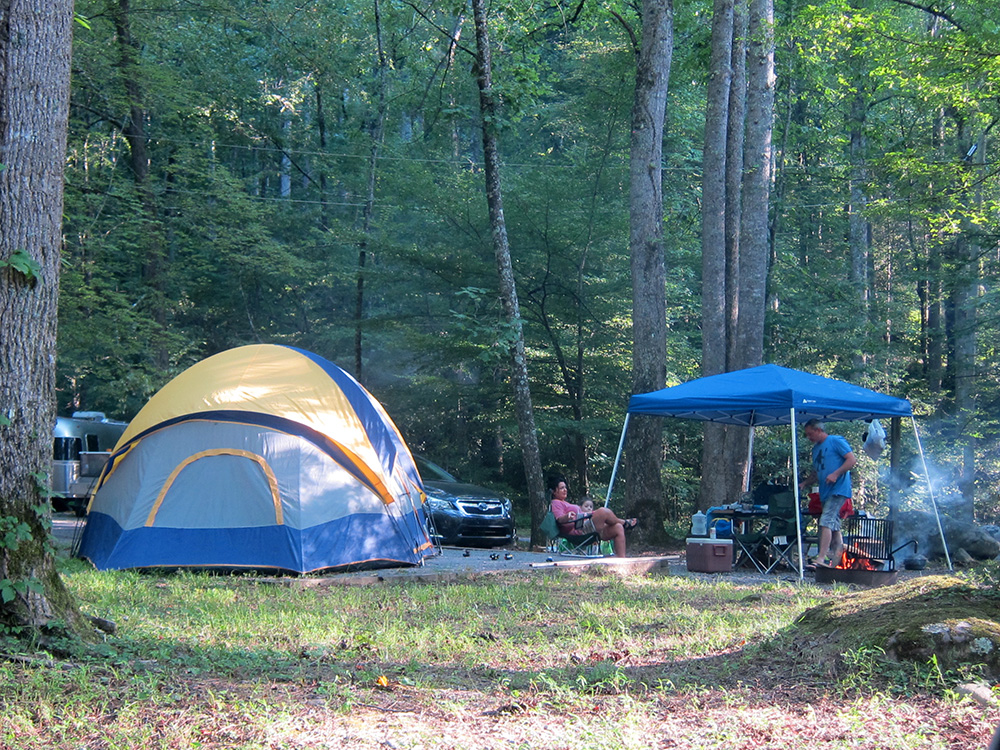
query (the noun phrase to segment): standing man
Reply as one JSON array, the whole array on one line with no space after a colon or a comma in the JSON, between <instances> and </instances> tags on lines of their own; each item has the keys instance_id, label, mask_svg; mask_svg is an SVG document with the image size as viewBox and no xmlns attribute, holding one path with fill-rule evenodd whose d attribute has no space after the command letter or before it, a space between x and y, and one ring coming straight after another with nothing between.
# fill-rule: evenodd
<instances>
[{"instance_id":1,"label":"standing man","mask_svg":"<svg viewBox=\"0 0 1000 750\"><path fill-rule=\"evenodd\" d=\"M824 423L818 419L810 419L804 426L804 434L813 443L812 456L814 471L803 484L818 482L822 511L819 521L819 544L815 567L835 567L839 562L843 549L843 540L839 513L842 506L852 495L850 469L856 465L857 460L846 439L838 435L828 435Z\"/></svg>"}]
</instances>

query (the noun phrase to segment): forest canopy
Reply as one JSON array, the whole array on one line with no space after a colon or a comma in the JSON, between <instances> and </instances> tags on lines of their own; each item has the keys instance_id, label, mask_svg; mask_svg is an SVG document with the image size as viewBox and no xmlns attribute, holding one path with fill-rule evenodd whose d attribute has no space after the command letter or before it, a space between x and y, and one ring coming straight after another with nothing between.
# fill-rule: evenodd
<instances>
[{"instance_id":1,"label":"forest canopy","mask_svg":"<svg viewBox=\"0 0 1000 750\"><path fill-rule=\"evenodd\" d=\"M471 21L463 3L241 0L205 5L182 1L80 0L74 41L58 339L59 413L86 408L127 420L169 379L203 357L246 343L287 343L316 352L350 370L380 399L412 446L472 479L524 488L508 378L509 328L500 309L483 182ZM947 495L975 497L978 516L992 518L1000 505L998 322L998 179L992 138L1000 111L1000 11L992 0L946 5L880 0L832 0L820 3L778 2L775 8L775 90L764 360L854 382L912 400ZM525 329L533 403L544 467L567 470L579 435L595 489L609 477L631 383L631 289L628 236L628 149L635 57L627 23L639 24L631 3L541 1L494 4L490 9L504 154L506 220ZM701 363L701 184L712 4L696 1L675 7L673 59L662 160L668 385L699 376ZM665 420L662 468L667 504L678 521L693 510L700 478L701 425ZM758 436L757 472L787 474L786 435L779 430ZM862 468L861 490L877 502L884 479L872 463Z\"/></svg>"}]
</instances>

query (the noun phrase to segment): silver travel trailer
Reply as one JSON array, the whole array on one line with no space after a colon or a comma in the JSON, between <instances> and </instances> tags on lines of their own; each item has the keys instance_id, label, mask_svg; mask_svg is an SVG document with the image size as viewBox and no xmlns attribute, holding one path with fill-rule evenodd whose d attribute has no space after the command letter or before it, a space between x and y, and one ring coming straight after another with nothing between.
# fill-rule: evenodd
<instances>
[{"instance_id":1,"label":"silver travel trailer","mask_svg":"<svg viewBox=\"0 0 1000 750\"><path fill-rule=\"evenodd\" d=\"M54 432L52 474L52 503L55 510L60 511L72 509L80 516L84 515L96 481L107 462L113 448L127 427L127 423L107 419L103 412L73 412L72 417L58 417Z\"/></svg>"}]
</instances>

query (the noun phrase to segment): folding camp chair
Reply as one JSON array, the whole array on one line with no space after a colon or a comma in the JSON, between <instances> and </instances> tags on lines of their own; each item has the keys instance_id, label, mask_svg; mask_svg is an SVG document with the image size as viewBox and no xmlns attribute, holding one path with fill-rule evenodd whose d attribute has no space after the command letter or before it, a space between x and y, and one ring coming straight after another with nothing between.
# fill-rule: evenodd
<instances>
[{"instance_id":1,"label":"folding camp chair","mask_svg":"<svg viewBox=\"0 0 1000 750\"><path fill-rule=\"evenodd\" d=\"M798 569L798 531L796 519L798 509L793 492L783 492L770 496L768 508L768 525L763 535L762 545L770 561L764 572L769 573L782 564L792 569Z\"/></svg>"},{"instance_id":2,"label":"folding camp chair","mask_svg":"<svg viewBox=\"0 0 1000 750\"><path fill-rule=\"evenodd\" d=\"M738 568L750 563L761 573L765 573L767 560L764 531L750 531L744 533L734 532L732 536L735 546L736 557L733 568Z\"/></svg>"},{"instance_id":3,"label":"folding camp chair","mask_svg":"<svg viewBox=\"0 0 1000 750\"><path fill-rule=\"evenodd\" d=\"M597 533L574 535L568 535L561 532L551 509L543 519L539 529L546 535L548 540L547 551L563 556L597 558L610 553L609 549L610 543L602 541Z\"/></svg>"},{"instance_id":4,"label":"folding camp chair","mask_svg":"<svg viewBox=\"0 0 1000 750\"><path fill-rule=\"evenodd\" d=\"M771 495L768 499L768 509L763 529L733 535L737 548L736 567L751 562L759 573L770 573L781 565L786 565L790 568L797 568L797 558L798 550L796 521L795 516L796 510L795 495L791 492L785 491Z\"/></svg>"}]
</instances>

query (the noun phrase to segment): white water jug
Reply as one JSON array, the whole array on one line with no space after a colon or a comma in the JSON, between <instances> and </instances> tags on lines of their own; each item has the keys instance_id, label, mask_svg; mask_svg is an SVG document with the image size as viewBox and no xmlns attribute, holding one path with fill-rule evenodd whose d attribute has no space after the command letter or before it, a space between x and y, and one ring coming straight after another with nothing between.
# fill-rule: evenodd
<instances>
[{"instance_id":1,"label":"white water jug","mask_svg":"<svg viewBox=\"0 0 1000 750\"><path fill-rule=\"evenodd\" d=\"M692 537L702 537L706 536L707 530L707 516L702 511L698 510L692 517L692 522L691 533Z\"/></svg>"}]
</instances>

